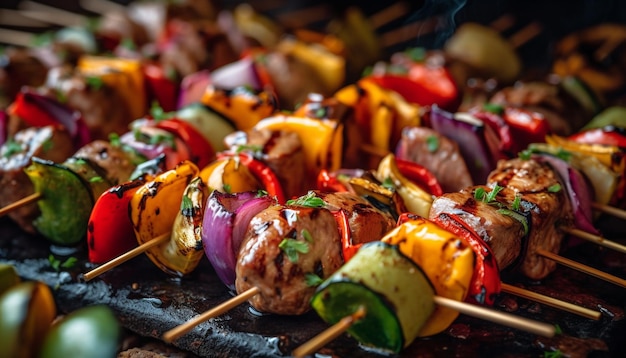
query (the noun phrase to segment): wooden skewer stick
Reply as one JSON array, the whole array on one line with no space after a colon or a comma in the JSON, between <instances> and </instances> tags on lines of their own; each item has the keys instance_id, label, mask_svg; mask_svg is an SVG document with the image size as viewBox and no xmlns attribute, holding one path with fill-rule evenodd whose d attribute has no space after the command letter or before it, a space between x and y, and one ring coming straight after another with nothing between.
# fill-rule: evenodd
<instances>
[{"instance_id":1,"label":"wooden skewer stick","mask_svg":"<svg viewBox=\"0 0 626 358\"><path fill-rule=\"evenodd\" d=\"M0 24L6 26L38 27L36 28L46 27L50 27L50 22L34 19L24 15L21 11L10 9L0 9Z\"/></svg>"},{"instance_id":2,"label":"wooden skewer stick","mask_svg":"<svg viewBox=\"0 0 626 358\"><path fill-rule=\"evenodd\" d=\"M126 12L126 7L120 4L107 0L80 0L79 3L81 8L99 14L104 14L112 12Z\"/></svg>"},{"instance_id":3,"label":"wooden skewer stick","mask_svg":"<svg viewBox=\"0 0 626 358\"><path fill-rule=\"evenodd\" d=\"M509 44L515 49L519 48L530 40L534 38L542 32L543 28L540 24L536 22L532 22L508 38Z\"/></svg>"},{"instance_id":4,"label":"wooden skewer stick","mask_svg":"<svg viewBox=\"0 0 626 358\"><path fill-rule=\"evenodd\" d=\"M547 296L515 286L504 283L501 283L502 291L511 294L525 298L534 301L584 317L595 320L599 320L601 316L601 312L593 310Z\"/></svg>"},{"instance_id":5,"label":"wooden skewer stick","mask_svg":"<svg viewBox=\"0 0 626 358\"><path fill-rule=\"evenodd\" d=\"M166 242L170 239L171 233L166 233L146 242L130 251L116 258L109 261L93 270L86 273L82 276L85 281L86 282L108 271L133 258L143 253L149 249L153 247Z\"/></svg>"},{"instance_id":6,"label":"wooden skewer stick","mask_svg":"<svg viewBox=\"0 0 626 358\"><path fill-rule=\"evenodd\" d=\"M366 312L365 308L362 305L357 311L350 315L343 318L338 322L306 342L291 353L293 357L302 357L313 354L325 345L335 339L347 330L353 324L365 316Z\"/></svg>"},{"instance_id":7,"label":"wooden skewer stick","mask_svg":"<svg viewBox=\"0 0 626 358\"><path fill-rule=\"evenodd\" d=\"M591 203L592 208L598 211L614 216L623 220L626 220L626 210L624 210L607 205L594 202Z\"/></svg>"},{"instance_id":8,"label":"wooden skewer stick","mask_svg":"<svg viewBox=\"0 0 626 358\"><path fill-rule=\"evenodd\" d=\"M47 5L28 0L19 2L19 9L22 10L22 14L25 16L42 21L46 21L52 24L63 26L74 26L78 27L83 26L88 23L86 16L81 15L68 11L60 9Z\"/></svg>"},{"instance_id":9,"label":"wooden skewer stick","mask_svg":"<svg viewBox=\"0 0 626 358\"><path fill-rule=\"evenodd\" d=\"M568 259L543 249L540 249L535 252L542 256L555 261L563 265L582 272L609 282L626 288L626 280L620 278L606 273L591 267L584 265L573 260Z\"/></svg>"},{"instance_id":10,"label":"wooden skewer stick","mask_svg":"<svg viewBox=\"0 0 626 358\"><path fill-rule=\"evenodd\" d=\"M515 22L515 19L513 15L509 14L505 14L493 21L489 24L489 27L496 31L501 33L505 31L513 26Z\"/></svg>"},{"instance_id":11,"label":"wooden skewer stick","mask_svg":"<svg viewBox=\"0 0 626 358\"><path fill-rule=\"evenodd\" d=\"M413 40L433 32L439 27L443 20L441 17L433 17L423 20L413 22L393 30L384 33L379 36L381 47L386 48L401 44L408 41Z\"/></svg>"},{"instance_id":12,"label":"wooden skewer stick","mask_svg":"<svg viewBox=\"0 0 626 358\"><path fill-rule=\"evenodd\" d=\"M370 16L369 17L369 22L373 29L378 29L387 24L407 14L409 10L409 4L403 1L402 2L398 2Z\"/></svg>"},{"instance_id":13,"label":"wooden skewer stick","mask_svg":"<svg viewBox=\"0 0 626 358\"><path fill-rule=\"evenodd\" d=\"M39 200L44 196L40 193L34 193L21 199L0 209L0 217L5 215L12 211L29 204ZM0 32L0 43L3 36L1 36L2 32Z\"/></svg>"},{"instance_id":14,"label":"wooden skewer stick","mask_svg":"<svg viewBox=\"0 0 626 358\"><path fill-rule=\"evenodd\" d=\"M562 228L563 231L569 234L577 237L594 243L622 253L626 253L626 246L625 246L613 241L605 239L604 237L592 234L579 229L571 228Z\"/></svg>"},{"instance_id":15,"label":"wooden skewer stick","mask_svg":"<svg viewBox=\"0 0 626 358\"><path fill-rule=\"evenodd\" d=\"M439 296L433 296L434 301L437 305L452 309L466 315L496 323L546 337L553 337L556 333L556 327L553 325L517 316L507 313L490 309L480 306L466 303ZM299 357L310 355L348 329L357 320L348 318L352 316L347 316L336 324L302 345L292 352L292 356Z\"/></svg>"},{"instance_id":16,"label":"wooden skewer stick","mask_svg":"<svg viewBox=\"0 0 626 358\"><path fill-rule=\"evenodd\" d=\"M330 7L325 3L321 3L317 5L287 12L276 16L278 22L289 28L303 28L311 24L322 21L327 20L331 11Z\"/></svg>"},{"instance_id":17,"label":"wooden skewer stick","mask_svg":"<svg viewBox=\"0 0 626 358\"><path fill-rule=\"evenodd\" d=\"M243 292L215 307L168 331L164 333L162 337L165 342L170 343L191 330L201 323L227 312L237 306L245 302L250 298L260 293L260 289L257 287L253 287Z\"/></svg>"}]
</instances>

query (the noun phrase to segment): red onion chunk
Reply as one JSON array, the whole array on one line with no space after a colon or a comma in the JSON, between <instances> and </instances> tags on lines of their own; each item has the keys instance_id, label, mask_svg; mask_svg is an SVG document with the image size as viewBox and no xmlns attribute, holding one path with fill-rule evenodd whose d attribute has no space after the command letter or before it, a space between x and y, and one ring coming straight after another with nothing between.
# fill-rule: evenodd
<instances>
[{"instance_id":1,"label":"red onion chunk","mask_svg":"<svg viewBox=\"0 0 626 358\"><path fill-rule=\"evenodd\" d=\"M262 90L261 86L255 67L254 59L247 57L240 60L223 66L213 71L211 78L213 84L216 88L230 90L240 87L250 87L256 90Z\"/></svg>"},{"instance_id":2,"label":"red onion chunk","mask_svg":"<svg viewBox=\"0 0 626 358\"><path fill-rule=\"evenodd\" d=\"M206 89L211 83L211 74L209 70L203 70L184 77L181 83L181 87L177 106L179 110L191 104L200 102L203 95Z\"/></svg>"},{"instance_id":3,"label":"red onion chunk","mask_svg":"<svg viewBox=\"0 0 626 358\"><path fill-rule=\"evenodd\" d=\"M566 193L574 215L574 225L579 229L594 235L600 235L599 231L593 226L593 211L591 204L594 200L593 189L590 185L587 180L581 172L571 166L565 161L557 157L550 155L537 155L539 159L549 164L559 175L565 185Z\"/></svg>"},{"instance_id":4,"label":"red onion chunk","mask_svg":"<svg viewBox=\"0 0 626 358\"><path fill-rule=\"evenodd\" d=\"M471 174L473 182L478 183L482 183L486 181L490 172L495 169L497 161L501 156L497 137L491 128L475 117L467 113L461 113L455 114L441 109L433 105L430 115L430 123L433 129L442 135L456 142Z\"/></svg>"},{"instance_id":5,"label":"red onion chunk","mask_svg":"<svg viewBox=\"0 0 626 358\"><path fill-rule=\"evenodd\" d=\"M236 277L235 270L239 250L249 223L254 216L276 202L268 195L258 196L256 192L246 192L230 194L214 190L208 198L203 221L202 238L205 254L213 266L217 275L228 288L234 290Z\"/></svg>"}]
</instances>

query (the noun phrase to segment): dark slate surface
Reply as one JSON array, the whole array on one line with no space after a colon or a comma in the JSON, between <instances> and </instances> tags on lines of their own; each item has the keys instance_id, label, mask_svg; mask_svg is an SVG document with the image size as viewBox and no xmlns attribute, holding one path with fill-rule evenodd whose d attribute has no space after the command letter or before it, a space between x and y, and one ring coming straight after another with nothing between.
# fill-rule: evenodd
<instances>
[{"instance_id":1,"label":"dark slate surface","mask_svg":"<svg viewBox=\"0 0 626 358\"><path fill-rule=\"evenodd\" d=\"M116 312L123 326L143 336L158 338L163 332L228 299L231 295L216 277L207 260L190 276L183 279L172 279L152 265L146 257L140 256L87 283L80 282L79 275L93 268L87 261L84 246L71 255L81 258L79 264L69 271L56 272L48 262L51 246L42 239L26 235L5 218L0 223L0 260L14 264L23 278L41 280L53 287L59 309L65 313L86 305L106 304ZM498 303L499 309L507 307L515 309L514 313L560 326L564 334L550 340L462 315L446 332L433 337L420 339L402 352L401 357L493 356L510 357L541 357L543 352L557 349L575 356L604 357L626 357L626 326L624 316L626 305L626 289L615 286L566 268L559 268L549 279L541 283L523 282L513 277L503 278L508 283L522 283L537 291L603 311L601 321L594 321L503 294ZM292 350L327 327L313 312L300 317L268 315L256 315L244 304L224 315L205 322L175 342L175 346L200 356L213 357L287 357ZM622 277L626 277L626 260L623 255L585 244L582 248L570 250L563 254ZM352 339L345 335L321 351L322 356L353 357L382 357L379 353L363 349Z\"/></svg>"}]
</instances>

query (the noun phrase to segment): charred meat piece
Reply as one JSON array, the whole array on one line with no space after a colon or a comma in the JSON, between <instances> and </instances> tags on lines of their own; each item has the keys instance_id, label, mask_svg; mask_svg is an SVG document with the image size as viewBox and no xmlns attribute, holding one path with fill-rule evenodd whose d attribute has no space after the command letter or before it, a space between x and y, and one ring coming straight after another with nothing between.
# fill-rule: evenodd
<instances>
[{"instance_id":1,"label":"charred meat piece","mask_svg":"<svg viewBox=\"0 0 626 358\"><path fill-rule=\"evenodd\" d=\"M343 264L341 244L336 222L332 213L328 209L297 206L272 206L254 216L249 225L238 258L236 269L236 290L240 293L256 286L262 291L249 300L252 306L263 312L290 315L302 314L310 310L310 300L315 290L315 285L310 283L310 279L326 279Z\"/></svg>"},{"instance_id":2,"label":"charred meat piece","mask_svg":"<svg viewBox=\"0 0 626 358\"><path fill-rule=\"evenodd\" d=\"M128 181L133 172L135 167L130 158L122 148L112 145L110 142L102 140L96 140L80 148L74 155L74 157L88 159L92 163L102 168L106 175L107 180L114 185Z\"/></svg>"},{"instance_id":3,"label":"charred meat piece","mask_svg":"<svg viewBox=\"0 0 626 358\"><path fill-rule=\"evenodd\" d=\"M36 87L44 84L48 69L44 63L28 49L22 49L9 47L0 57L0 108L6 108L13 100L23 86L29 86Z\"/></svg>"},{"instance_id":4,"label":"charred meat piece","mask_svg":"<svg viewBox=\"0 0 626 358\"><path fill-rule=\"evenodd\" d=\"M396 148L396 154L397 158L417 163L425 167L434 174L445 192L455 192L473 185L472 177L462 156L457 143L442 135L430 128L424 127L404 127L401 138Z\"/></svg>"},{"instance_id":5,"label":"charred meat piece","mask_svg":"<svg viewBox=\"0 0 626 358\"><path fill-rule=\"evenodd\" d=\"M556 268L556 263L537 254L537 250L541 249L556 253L560 250L563 234L559 229L562 225L571 225L572 212L565 195L561 181L557 173L546 164L533 160L525 160L518 158L499 162L497 168L488 176L488 184L491 188L496 185L508 188L521 195L524 211L531 213L531 225L526 250L519 268L520 272L529 278L537 280L544 278Z\"/></svg>"},{"instance_id":6,"label":"charred meat piece","mask_svg":"<svg viewBox=\"0 0 626 358\"><path fill-rule=\"evenodd\" d=\"M380 240L387 232L392 230L396 226L396 222L392 216L388 213L380 210L373 205L366 199L350 192L339 192L331 193L317 192L316 196L320 197L327 204L327 208L331 210L343 210L348 218L349 224L351 231L352 244L357 245L357 244Z\"/></svg>"},{"instance_id":7,"label":"charred meat piece","mask_svg":"<svg viewBox=\"0 0 626 358\"><path fill-rule=\"evenodd\" d=\"M45 126L47 127L31 127L18 132L14 137L6 142L0 150L0 206L5 206L34 193L33 185L23 170L30 164L34 156L59 163L65 161L74 151L71 136L66 130L61 127ZM35 234L35 229L31 222L40 214L36 203L31 203L9 213L10 218L27 232Z\"/></svg>"},{"instance_id":8,"label":"charred meat piece","mask_svg":"<svg viewBox=\"0 0 626 358\"><path fill-rule=\"evenodd\" d=\"M481 187L486 193L492 190L486 186L475 186L457 192L447 193L435 199L430 210L429 219L433 220L443 215L454 215L459 218L476 232L490 247L497 261L499 269L503 270L512 265L524 250L525 230L522 222L503 212L502 208L510 208L511 204L504 196L516 196L514 189L504 188L498 193L492 202L486 202L476 197L476 190Z\"/></svg>"},{"instance_id":9,"label":"charred meat piece","mask_svg":"<svg viewBox=\"0 0 626 358\"><path fill-rule=\"evenodd\" d=\"M588 113L576 100L559 87L555 85L545 82L518 82L513 86L504 88L494 94L490 102L496 104L515 107L521 107L539 113L544 116L548 122L552 132L561 135L568 135L578 130L591 119L592 114Z\"/></svg>"},{"instance_id":10,"label":"charred meat piece","mask_svg":"<svg viewBox=\"0 0 626 358\"><path fill-rule=\"evenodd\" d=\"M272 170L277 176L279 180L287 198L296 197L306 194L306 189L314 186L315 182L306 177L305 159L301 140L297 133L288 131L281 131L259 130L253 128L247 134L247 145L260 149L261 154L261 158Z\"/></svg>"},{"instance_id":11,"label":"charred meat piece","mask_svg":"<svg viewBox=\"0 0 626 358\"><path fill-rule=\"evenodd\" d=\"M47 86L62 94L63 98L67 99L67 105L71 108L80 112L88 126L92 139L107 139L110 133L122 134L128 131L128 125L133 119L125 101L117 90L108 85L98 78L86 76L74 71L68 66L54 68L50 70L47 81Z\"/></svg>"}]
</instances>

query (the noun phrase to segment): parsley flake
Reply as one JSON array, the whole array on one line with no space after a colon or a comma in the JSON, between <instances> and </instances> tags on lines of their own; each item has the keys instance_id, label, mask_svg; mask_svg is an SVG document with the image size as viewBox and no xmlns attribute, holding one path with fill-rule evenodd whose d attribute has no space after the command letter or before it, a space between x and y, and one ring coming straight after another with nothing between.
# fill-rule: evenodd
<instances>
[{"instance_id":1,"label":"parsley flake","mask_svg":"<svg viewBox=\"0 0 626 358\"><path fill-rule=\"evenodd\" d=\"M556 193L562 190L560 183L555 183L557 184L552 185L547 189L549 192Z\"/></svg>"},{"instance_id":2,"label":"parsley flake","mask_svg":"<svg viewBox=\"0 0 626 358\"><path fill-rule=\"evenodd\" d=\"M307 207L314 208L319 208L324 206L325 202L320 198L315 196L315 194L313 191L309 191L305 196L302 196L296 199L291 199L286 202L287 205L294 205Z\"/></svg>"},{"instance_id":3,"label":"parsley flake","mask_svg":"<svg viewBox=\"0 0 626 358\"><path fill-rule=\"evenodd\" d=\"M23 151L21 144L13 140L8 140L4 145L4 150L3 157L7 158Z\"/></svg>"},{"instance_id":4,"label":"parsley flake","mask_svg":"<svg viewBox=\"0 0 626 358\"><path fill-rule=\"evenodd\" d=\"M517 194L516 195L512 204L512 208L513 210L518 211L520 210L521 202L521 195Z\"/></svg>"},{"instance_id":5,"label":"parsley flake","mask_svg":"<svg viewBox=\"0 0 626 358\"><path fill-rule=\"evenodd\" d=\"M90 184L91 183L97 183L104 182L104 179L100 176L95 176L89 179Z\"/></svg>"},{"instance_id":6,"label":"parsley flake","mask_svg":"<svg viewBox=\"0 0 626 358\"><path fill-rule=\"evenodd\" d=\"M306 274L305 275L305 282L307 286L311 287L315 287L320 285L323 281L323 279L317 275L312 273L308 273Z\"/></svg>"},{"instance_id":7,"label":"parsley flake","mask_svg":"<svg viewBox=\"0 0 626 358\"><path fill-rule=\"evenodd\" d=\"M313 242L313 238L309 231L305 229L304 228L301 232L301 236L308 242L312 243Z\"/></svg>"},{"instance_id":8,"label":"parsley flake","mask_svg":"<svg viewBox=\"0 0 626 358\"><path fill-rule=\"evenodd\" d=\"M426 140L427 150L431 153L432 153L436 152L439 148L440 142L439 144L439 139L438 137L434 135L431 135L426 138Z\"/></svg>"},{"instance_id":9,"label":"parsley flake","mask_svg":"<svg viewBox=\"0 0 626 358\"><path fill-rule=\"evenodd\" d=\"M278 246L287 256L292 263L296 263L298 260L298 254L305 254L309 252L309 247L308 243L300 241L294 239L284 238Z\"/></svg>"}]
</instances>

